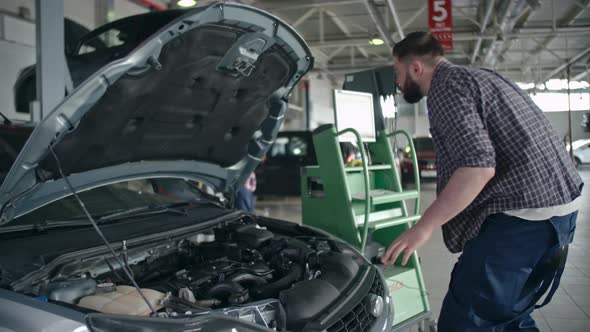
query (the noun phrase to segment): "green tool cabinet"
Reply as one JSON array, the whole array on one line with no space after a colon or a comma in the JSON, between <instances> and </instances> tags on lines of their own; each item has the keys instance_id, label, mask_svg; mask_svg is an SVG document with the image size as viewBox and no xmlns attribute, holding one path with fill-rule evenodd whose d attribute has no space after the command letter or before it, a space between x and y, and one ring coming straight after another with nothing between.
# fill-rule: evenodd
<instances>
[{"instance_id":1,"label":"green tool cabinet","mask_svg":"<svg viewBox=\"0 0 590 332\"><path fill-rule=\"evenodd\" d=\"M322 229L342 239L368 255L368 250L373 241L386 247L398 236L419 220L420 186L416 156L413 151L415 176L416 189L403 192L390 141L391 136L405 135L414 151L411 137L404 131L397 131L393 133L379 132L375 142L364 144L359 134L353 129L346 129L338 133L333 125L324 125L314 131L313 140L319 165L302 168L302 215L304 224ZM387 280L394 304L394 330L408 327L426 319L430 316L430 310L417 254L414 253L406 266L401 266L401 259L393 266L380 266ZM338 137L346 133L351 133L356 136L362 159L362 167L347 167L343 162ZM410 214L405 203L410 200L415 200L414 210Z\"/></svg>"}]
</instances>

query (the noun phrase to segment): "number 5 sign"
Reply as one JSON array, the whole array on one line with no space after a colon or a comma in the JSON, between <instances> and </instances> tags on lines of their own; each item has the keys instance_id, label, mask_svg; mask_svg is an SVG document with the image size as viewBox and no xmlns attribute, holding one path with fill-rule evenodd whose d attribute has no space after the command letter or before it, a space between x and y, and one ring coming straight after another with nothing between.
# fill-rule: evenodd
<instances>
[{"instance_id":1,"label":"number 5 sign","mask_svg":"<svg viewBox=\"0 0 590 332\"><path fill-rule=\"evenodd\" d=\"M428 23L430 32L440 41L445 50L451 50L453 47L452 20L452 9L451 0L428 0Z\"/></svg>"}]
</instances>

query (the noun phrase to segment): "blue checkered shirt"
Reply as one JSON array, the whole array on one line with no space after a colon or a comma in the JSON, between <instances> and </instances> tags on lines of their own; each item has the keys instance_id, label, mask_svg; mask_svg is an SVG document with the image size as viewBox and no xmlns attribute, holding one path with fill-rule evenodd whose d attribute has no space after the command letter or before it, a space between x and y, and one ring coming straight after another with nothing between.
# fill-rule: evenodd
<instances>
[{"instance_id":1,"label":"blue checkered shirt","mask_svg":"<svg viewBox=\"0 0 590 332\"><path fill-rule=\"evenodd\" d=\"M477 236L483 222L491 214L519 209L551 207L568 203L580 195L583 183L558 135L542 112L527 94L513 83L491 70L453 65L445 60L436 67L427 100L428 112L437 161L437 194L444 189L454 171L462 167L495 168L495 175L471 204L462 212L443 226L443 236L446 245L451 252L460 252L467 241Z\"/></svg>"}]
</instances>

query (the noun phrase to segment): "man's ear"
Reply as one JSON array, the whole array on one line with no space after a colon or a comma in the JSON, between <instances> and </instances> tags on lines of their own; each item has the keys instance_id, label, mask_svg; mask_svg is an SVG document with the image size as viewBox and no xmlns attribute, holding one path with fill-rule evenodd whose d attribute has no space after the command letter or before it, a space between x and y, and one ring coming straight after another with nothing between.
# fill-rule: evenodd
<instances>
[{"instance_id":1,"label":"man's ear","mask_svg":"<svg viewBox=\"0 0 590 332\"><path fill-rule=\"evenodd\" d=\"M424 65L421 61L417 59L413 59L410 64L409 70L411 74L413 79L414 79L418 78L422 76L424 72Z\"/></svg>"}]
</instances>

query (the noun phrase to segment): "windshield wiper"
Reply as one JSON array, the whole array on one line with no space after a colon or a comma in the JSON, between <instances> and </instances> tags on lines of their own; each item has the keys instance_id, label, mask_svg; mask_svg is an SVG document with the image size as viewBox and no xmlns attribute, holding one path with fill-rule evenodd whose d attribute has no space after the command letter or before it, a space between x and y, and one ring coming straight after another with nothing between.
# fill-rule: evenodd
<instances>
[{"instance_id":1,"label":"windshield wiper","mask_svg":"<svg viewBox=\"0 0 590 332\"><path fill-rule=\"evenodd\" d=\"M155 214L169 213L186 216L188 214L186 209L178 208L181 206L185 206L191 204L191 202L183 202L181 203L176 203L160 205L150 205L119 211L96 217L96 220L99 224L103 222L108 221L125 218L132 217L143 216Z\"/></svg>"},{"instance_id":2,"label":"windshield wiper","mask_svg":"<svg viewBox=\"0 0 590 332\"><path fill-rule=\"evenodd\" d=\"M18 225L5 226L0 228L0 233L8 233L24 231L28 231L32 230L38 232L42 232L49 229L60 228L70 228L77 227L90 226L92 225L85 221L80 221L80 219L74 219L67 221L66 220L54 221L44 220L34 224Z\"/></svg>"},{"instance_id":3,"label":"windshield wiper","mask_svg":"<svg viewBox=\"0 0 590 332\"><path fill-rule=\"evenodd\" d=\"M165 204L157 205L150 205L127 209L122 209L102 215L94 215L96 222L100 224L104 224L121 219L125 218L145 216L168 213L184 216L188 215L187 208L180 207L189 207L193 205L212 205L218 207L223 207L222 205L210 200L195 200L193 201L188 201ZM88 223L86 217L82 216L69 219L49 220L43 220L33 224L15 225L0 227L0 234L6 233L35 230L33 231L42 232L50 229L63 228L70 228L92 226L92 224Z\"/></svg>"},{"instance_id":4,"label":"windshield wiper","mask_svg":"<svg viewBox=\"0 0 590 332\"><path fill-rule=\"evenodd\" d=\"M169 213L186 216L188 214L186 210L178 207L195 203L193 202L182 202L180 203L176 203L160 205L150 205L134 208L121 210L103 215L95 216L94 217L99 224L108 223L108 222L124 218L132 217L145 216L154 214ZM0 228L0 233L5 233L32 230L42 232L50 229L61 228L72 228L77 227L92 226L87 220L87 218L83 216L65 220L44 220L34 224L9 226Z\"/></svg>"}]
</instances>

